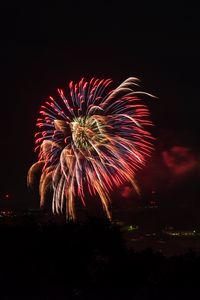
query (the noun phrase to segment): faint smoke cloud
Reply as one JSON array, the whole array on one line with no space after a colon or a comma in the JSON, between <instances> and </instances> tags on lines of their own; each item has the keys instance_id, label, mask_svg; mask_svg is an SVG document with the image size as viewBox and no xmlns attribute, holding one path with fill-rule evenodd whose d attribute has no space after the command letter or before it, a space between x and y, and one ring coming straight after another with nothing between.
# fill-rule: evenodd
<instances>
[{"instance_id":1,"label":"faint smoke cloud","mask_svg":"<svg viewBox=\"0 0 200 300\"><path fill-rule=\"evenodd\" d=\"M162 157L165 164L171 172L175 175L186 175L188 174L199 166L199 160L196 155L192 152L190 148L183 146L174 145L168 150L162 152Z\"/></svg>"},{"instance_id":2,"label":"faint smoke cloud","mask_svg":"<svg viewBox=\"0 0 200 300\"><path fill-rule=\"evenodd\" d=\"M120 193L123 198L128 198L132 196L134 192L133 187L126 185L121 188Z\"/></svg>"}]
</instances>

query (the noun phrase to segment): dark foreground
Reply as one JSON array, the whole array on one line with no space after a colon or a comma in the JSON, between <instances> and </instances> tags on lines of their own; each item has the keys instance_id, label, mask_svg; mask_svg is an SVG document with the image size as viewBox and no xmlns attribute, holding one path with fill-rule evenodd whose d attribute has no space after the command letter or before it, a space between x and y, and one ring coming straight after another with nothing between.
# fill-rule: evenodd
<instances>
[{"instance_id":1,"label":"dark foreground","mask_svg":"<svg viewBox=\"0 0 200 300\"><path fill-rule=\"evenodd\" d=\"M0 227L1 248L0 285L0 299L78 299L191 299L197 296L200 292L199 280L200 276L200 255L191 249L179 256L166 256L159 251L148 248L138 251L133 248L128 247L121 230L116 224L111 224L104 220L90 220L83 224L76 224L50 221L46 222L39 222L29 216L13 226L12 222L1 222Z\"/></svg>"}]
</instances>

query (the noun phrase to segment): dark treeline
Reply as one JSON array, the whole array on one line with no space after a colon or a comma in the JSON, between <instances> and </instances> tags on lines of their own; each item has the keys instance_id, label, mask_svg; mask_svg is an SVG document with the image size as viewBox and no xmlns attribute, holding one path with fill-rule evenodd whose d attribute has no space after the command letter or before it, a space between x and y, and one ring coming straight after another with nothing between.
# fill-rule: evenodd
<instances>
[{"instance_id":1,"label":"dark treeline","mask_svg":"<svg viewBox=\"0 0 200 300\"><path fill-rule=\"evenodd\" d=\"M0 232L1 245L0 250L1 255L0 276L0 299L183 299L195 296L200 290L199 284L200 272L200 256L191 250L182 256L166 257L161 253L149 249L139 252L127 249L117 226L109 223L104 220L92 220L82 224L75 224L71 223L65 224L52 223L41 224L28 222L17 226L0 225Z\"/></svg>"}]
</instances>

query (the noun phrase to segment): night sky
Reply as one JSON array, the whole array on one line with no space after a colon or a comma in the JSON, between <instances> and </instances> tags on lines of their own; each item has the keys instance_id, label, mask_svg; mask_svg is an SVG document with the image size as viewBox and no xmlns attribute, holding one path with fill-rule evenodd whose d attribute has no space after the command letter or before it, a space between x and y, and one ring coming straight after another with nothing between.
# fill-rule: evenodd
<instances>
[{"instance_id":1,"label":"night sky","mask_svg":"<svg viewBox=\"0 0 200 300\"><path fill-rule=\"evenodd\" d=\"M26 5L12 3L1 5L1 81L2 85L1 90L1 178L0 195L10 194L14 205L19 208L26 207L29 196L26 186L26 177L27 171L31 164L36 161L36 156L33 151L33 138L38 110L43 101L50 95L55 96L58 88L63 88L66 92L68 80L78 80L82 77L89 78L94 76L102 78L113 78L117 85L130 76L139 77L142 82L142 89L157 96L159 100L149 100L149 106L152 113L152 118L156 126L154 130L158 138L162 135L163 130L186 135L195 148L199 149L198 135L200 88L199 82L200 58L200 31L198 9L189 2L185 5L181 4L171 5L169 1L159 4L136 4L132 1L109 1L105 1L89 3L84 1L65 1L66 5L50 4L37 6L28 1Z\"/></svg>"}]
</instances>

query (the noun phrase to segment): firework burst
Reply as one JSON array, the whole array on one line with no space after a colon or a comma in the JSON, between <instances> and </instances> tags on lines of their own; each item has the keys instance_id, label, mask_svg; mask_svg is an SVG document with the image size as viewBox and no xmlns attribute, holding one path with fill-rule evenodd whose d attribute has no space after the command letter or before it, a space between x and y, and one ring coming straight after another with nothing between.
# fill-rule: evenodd
<instances>
[{"instance_id":1,"label":"firework burst","mask_svg":"<svg viewBox=\"0 0 200 300\"><path fill-rule=\"evenodd\" d=\"M41 169L41 174L39 186L40 198L40 206L44 205L49 187L53 187L53 197L52 206L53 212L61 213L65 210L68 219L76 219L75 199L80 199L85 207L85 193L87 189L91 195L98 194L108 218L111 219L110 200L110 191L126 182L131 182L135 189L139 190L135 181L135 171L143 166L152 149L152 136L145 128L151 124L147 107L140 102L140 95L151 95L138 90L138 79L131 77L126 80L114 90L108 89L113 80L108 79L104 80L92 78L89 82L83 79L78 83L70 82L69 87L70 94L66 97L62 89L57 89L61 99L56 100L51 97L41 108L37 122L39 130L35 135L36 152L38 150L38 161L30 169L28 173L28 185L33 185L36 170Z\"/></svg>"}]
</instances>

